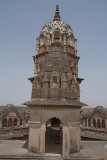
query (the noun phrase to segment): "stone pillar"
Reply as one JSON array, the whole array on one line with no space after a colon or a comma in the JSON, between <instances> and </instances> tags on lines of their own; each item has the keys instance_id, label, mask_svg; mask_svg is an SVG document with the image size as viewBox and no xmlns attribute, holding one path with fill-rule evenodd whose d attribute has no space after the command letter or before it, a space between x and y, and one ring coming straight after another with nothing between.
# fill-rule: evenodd
<instances>
[{"instance_id":1,"label":"stone pillar","mask_svg":"<svg viewBox=\"0 0 107 160\"><path fill-rule=\"evenodd\" d=\"M68 130L67 126L63 126L62 132L63 132L62 146L62 153L63 157L69 156L68 155Z\"/></svg>"},{"instance_id":2,"label":"stone pillar","mask_svg":"<svg viewBox=\"0 0 107 160\"><path fill-rule=\"evenodd\" d=\"M85 127L85 120L83 118L83 122L82 126Z\"/></svg>"},{"instance_id":3,"label":"stone pillar","mask_svg":"<svg viewBox=\"0 0 107 160\"><path fill-rule=\"evenodd\" d=\"M70 154L80 151L80 123L78 122L73 122L75 123L71 122L73 123L68 123L68 154Z\"/></svg>"},{"instance_id":4,"label":"stone pillar","mask_svg":"<svg viewBox=\"0 0 107 160\"><path fill-rule=\"evenodd\" d=\"M41 122L35 122L29 121L29 139L28 146L28 150L36 153L40 153L42 151L40 150L44 150L43 149L41 146L42 143L40 139L41 137L41 132L42 134L41 129L42 131L41 126Z\"/></svg>"},{"instance_id":5,"label":"stone pillar","mask_svg":"<svg viewBox=\"0 0 107 160\"><path fill-rule=\"evenodd\" d=\"M24 128L26 123L25 120L25 119L22 119L22 124ZM29 124L29 121L28 122Z\"/></svg>"},{"instance_id":6,"label":"stone pillar","mask_svg":"<svg viewBox=\"0 0 107 160\"><path fill-rule=\"evenodd\" d=\"M44 124L42 124L40 131L40 152L41 154L45 154L45 137L46 125Z\"/></svg>"},{"instance_id":7,"label":"stone pillar","mask_svg":"<svg viewBox=\"0 0 107 160\"><path fill-rule=\"evenodd\" d=\"M20 127L20 119L18 117L17 122L17 127Z\"/></svg>"},{"instance_id":8,"label":"stone pillar","mask_svg":"<svg viewBox=\"0 0 107 160\"><path fill-rule=\"evenodd\" d=\"M87 124L86 122L86 128L90 127L88 125L88 119L86 119Z\"/></svg>"}]
</instances>

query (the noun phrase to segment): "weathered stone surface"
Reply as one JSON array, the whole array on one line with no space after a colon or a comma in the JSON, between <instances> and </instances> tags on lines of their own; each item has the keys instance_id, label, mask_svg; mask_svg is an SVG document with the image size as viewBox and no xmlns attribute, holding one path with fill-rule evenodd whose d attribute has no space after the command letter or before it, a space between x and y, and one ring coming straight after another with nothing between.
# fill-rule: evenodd
<instances>
[{"instance_id":1,"label":"weathered stone surface","mask_svg":"<svg viewBox=\"0 0 107 160\"><path fill-rule=\"evenodd\" d=\"M41 127L40 123L34 123L30 122L29 133L29 146L28 147L29 151L31 151L36 153L40 153L40 129Z\"/></svg>"}]
</instances>

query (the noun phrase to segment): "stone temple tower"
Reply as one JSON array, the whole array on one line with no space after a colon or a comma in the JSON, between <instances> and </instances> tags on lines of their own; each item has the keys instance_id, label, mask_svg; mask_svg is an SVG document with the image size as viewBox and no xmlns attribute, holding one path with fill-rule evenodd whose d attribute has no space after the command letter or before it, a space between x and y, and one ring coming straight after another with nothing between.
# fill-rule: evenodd
<instances>
[{"instance_id":1,"label":"stone temple tower","mask_svg":"<svg viewBox=\"0 0 107 160\"><path fill-rule=\"evenodd\" d=\"M35 65L34 73L34 77L29 78L32 84L32 90L31 101L23 103L28 106L30 109L29 134L29 138L28 149L32 151L42 155L46 153L46 152L50 153L59 153L63 155L63 157L69 156L71 154L80 150L80 108L86 104L80 102L80 89L79 85L83 79L78 77L78 64L79 58L77 55L77 40L74 36L72 29L69 25L62 21L60 17L58 4L57 4L55 15L53 21L48 23L43 27L39 37L37 39L36 56L33 56L34 61Z\"/></svg>"}]
</instances>

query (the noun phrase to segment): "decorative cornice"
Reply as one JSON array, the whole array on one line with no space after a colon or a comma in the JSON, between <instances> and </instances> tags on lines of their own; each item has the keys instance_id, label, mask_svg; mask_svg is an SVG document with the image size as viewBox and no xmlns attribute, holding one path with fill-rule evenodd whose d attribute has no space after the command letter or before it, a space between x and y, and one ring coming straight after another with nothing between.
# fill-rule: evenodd
<instances>
[{"instance_id":1,"label":"decorative cornice","mask_svg":"<svg viewBox=\"0 0 107 160\"><path fill-rule=\"evenodd\" d=\"M33 109L43 109L50 110L54 110L58 109L59 110L72 109L80 109L82 107L78 106L60 106L62 105L58 106L50 105L49 106L43 105L29 105L27 106Z\"/></svg>"}]
</instances>

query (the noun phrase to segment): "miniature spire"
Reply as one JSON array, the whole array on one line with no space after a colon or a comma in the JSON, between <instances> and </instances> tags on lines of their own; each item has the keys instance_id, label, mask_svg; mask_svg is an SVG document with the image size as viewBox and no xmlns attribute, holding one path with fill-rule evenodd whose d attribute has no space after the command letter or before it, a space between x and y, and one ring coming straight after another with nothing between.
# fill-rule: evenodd
<instances>
[{"instance_id":1,"label":"miniature spire","mask_svg":"<svg viewBox=\"0 0 107 160\"><path fill-rule=\"evenodd\" d=\"M56 21L60 21L59 8L58 4L57 6L56 4L56 10L55 15L53 20Z\"/></svg>"}]
</instances>

